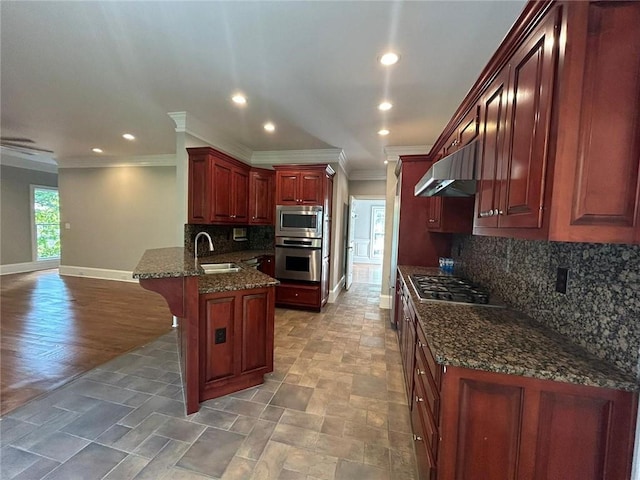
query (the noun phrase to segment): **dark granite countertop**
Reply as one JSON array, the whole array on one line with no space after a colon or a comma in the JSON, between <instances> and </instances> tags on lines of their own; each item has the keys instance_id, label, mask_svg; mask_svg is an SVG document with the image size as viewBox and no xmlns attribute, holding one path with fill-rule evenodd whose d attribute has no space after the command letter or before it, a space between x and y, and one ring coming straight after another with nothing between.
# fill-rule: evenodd
<instances>
[{"instance_id":1,"label":"dark granite countertop","mask_svg":"<svg viewBox=\"0 0 640 480\"><path fill-rule=\"evenodd\" d=\"M261 256L274 254L274 249L239 251L199 257L199 263L214 263L237 262L241 268L240 272L209 274L204 274L202 269L195 267L193 255L180 247L170 247L168 248L151 249L146 251L133 272L133 278L142 279L154 279L190 276L200 276L199 283L199 293L209 293L258 288L277 285L279 281L249 266L244 265L243 262Z\"/></svg>"},{"instance_id":2,"label":"dark granite countertop","mask_svg":"<svg viewBox=\"0 0 640 480\"><path fill-rule=\"evenodd\" d=\"M433 302L420 304L419 298L409 282L409 275L417 273L434 273L437 269L421 267L399 266L400 273L408 286L418 318L424 330L430 348L439 364L580 384L632 391L640 391L640 386L635 379L571 342L565 337L549 329L520 312L507 308L495 308Z\"/></svg>"}]
</instances>

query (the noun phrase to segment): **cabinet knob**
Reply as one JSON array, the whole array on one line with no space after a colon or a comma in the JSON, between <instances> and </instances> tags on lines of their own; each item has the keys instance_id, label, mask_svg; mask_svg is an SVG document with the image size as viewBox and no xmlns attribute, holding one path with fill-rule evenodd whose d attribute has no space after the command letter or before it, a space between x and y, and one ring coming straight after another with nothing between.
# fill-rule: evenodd
<instances>
[{"instance_id":1,"label":"cabinet knob","mask_svg":"<svg viewBox=\"0 0 640 480\"><path fill-rule=\"evenodd\" d=\"M416 373L419 375L425 375L425 371L423 370L418 369L420 368L416 368Z\"/></svg>"},{"instance_id":2,"label":"cabinet knob","mask_svg":"<svg viewBox=\"0 0 640 480\"><path fill-rule=\"evenodd\" d=\"M414 441L422 441L422 437L414 434L413 437Z\"/></svg>"},{"instance_id":3,"label":"cabinet knob","mask_svg":"<svg viewBox=\"0 0 640 480\"><path fill-rule=\"evenodd\" d=\"M425 346L421 341L419 341L417 342L418 346L419 347L421 348Z\"/></svg>"},{"instance_id":4,"label":"cabinet knob","mask_svg":"<svg viewBox=\"0 0 640 480\"><path fill-rule=\"evenodd\" d=\"M424 399L420 397L416 396L415 399L415 400L417 403L425 401L424 400Z\"/></svg>"},{"instance_id":5,"label":"cabinet knob","mask_svg":"<svg viewBox=\"0 0 640 480\"><path fill-rule=\"evenodd\" d=\"M299 294L297 293L296 292L294 296L297 297L298 297Z\"/></svg>"},{"instance_id":6,"label":"cabinet knob","mask_svg":"<svg viewBox=\"0 0 640 480\"><path fill-rule=\"evenodd\" d=\"M504 211L501 210L497 213L500 215L504 215Z\"/></svg>"},{"instance_id":7,"label":"cabinet knob","mask_svg":"<svg viewBox=\"0 0 640 480\"><path fill-rule=\"evenodd\" d=\"M429 219L429 221L428 219L429 223L433 223L436 221L433 219Z\"/></svg>"}]
</instances>

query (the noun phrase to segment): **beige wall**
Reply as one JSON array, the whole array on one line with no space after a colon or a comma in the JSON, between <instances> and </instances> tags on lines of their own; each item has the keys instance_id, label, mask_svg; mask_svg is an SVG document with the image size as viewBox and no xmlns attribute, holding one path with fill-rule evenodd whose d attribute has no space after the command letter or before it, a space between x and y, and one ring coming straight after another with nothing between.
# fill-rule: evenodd
<instances>
[{"instance_id":1,"label":"beige wall","mask_svg":"<svg viewBox=\"0 0 640 480\"><path fill-rule=\"evenodd\" d=\"M174 220L177 216L176 207L176 167L112 167L108 168L65 168L59 170L59 186L61 202L62 238L62 251L61 266L70 266L129 271L133 270L146 249L182 245L182 239L177 237ZM70 223L70 229L65 229L65 223Z\"/></svg>"},{"instance_id":2,"label":"beige wall","mask_svg":"<svg viewBox=\"0 0 640 480\"><path fill-rule=\"evenodd\" d=\"M58 174L1 165L0 170L0 264L5 265L34 262L32 249L31 230L31 194L30 185L53 186L58 186Z\"/></svg>"},{"instance_id":3,"label":"beige wall","mask_svg":"<svg viewBox=\"0 0 640 480\"><path fill-rule=\"evenodd\" d=\"M330 289L333 290L340 282L344 274L345 253L343 245L345 232L344 227L344 220L343 205L349 201L348 180L345 173L339 165L332 165L336 171L334 178L333 190L332 219L331 262Z\"/></svg>"},{"instance_id":4,"label":"beige wall","mask_svg":"<svg viewBox=\"0 0 640 480\"><path fill-rule=\"evenodd\" d=\"M348 187L349 189L349 195L358 196L366 196L375 195L384 196L385 194L386 183L385 180L379 180L374 181L349 181Z\"/></svg>"}]
</instances>

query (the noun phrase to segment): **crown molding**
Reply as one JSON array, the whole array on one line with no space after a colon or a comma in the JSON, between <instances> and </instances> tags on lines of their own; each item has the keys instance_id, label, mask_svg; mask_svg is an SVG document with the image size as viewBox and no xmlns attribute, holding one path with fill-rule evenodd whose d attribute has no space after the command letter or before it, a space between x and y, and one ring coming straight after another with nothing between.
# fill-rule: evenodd
<instances>
[{"instance_id":1,"label":"crown molding","mask_svg":"<svg viewBox=\"0 0 640 480\"><path fill-rule=\"evenodd\" d=\"M350 173L348 177L350 181L377 181L386 180L386 170L355 170Z\"/></svg>"},{"instance_id":2,"label":"crown molding","mask_svg":"<svg viewBox=\"0 0 640 480\"><path fill-rule=\"evenodd\" d=\"M342 149L315 149L311 150L294 150L272 151L255 151L251 157L251 165L269 165L292 164L308 164L331 163L339 163L344 169L345 161L344 154Z\"/></svg>"},{"instance_id":3,"label":"crown molding","mask_svg":"<svg viewBox=\"0 0 640 480\"><path fill-rule=\"evenodd\" d=\"M397 161L401 155L426 155L431 149L432 145L416 145L414 146L388 146L384 148L385 155L387 161Z\"/></svg>"},{"instance_id":4,"label":"crown molding","mask_svg":"<svg viewBox=\"0 0 640 480\"><path fill-rule=\"evenodd\" d=\"M57 173L58 169L58 164L54 158L46 155L36 154L38 155L31 155L0 147L0 164L2 165L31 170L41 171L51 173Z\"/></svg>"},{"instance_id":5,"label":"crown molding","mask_svg":"<svg viewBox=\"0 0 640 480\"><path fill-rule=\"evenodd\" d=\"M219 134L211 132L211 129L192 115L185 111L181 112L169 112L168 115L174 121L176 133L186 133L231 156L246 163L251 163L252 154L252 150L245 146L222 136Z\"/></svg>"},{"instance_id":6,"label":"crown molding","mask_svg":"<svg viewBox=\"0 0 640 480\"><path fill-rule=\"evenodd\" d=\"M98 168L121 167L176 167L176 154L164 154L162 155L152 155L121 157L74 157L59 160L59 169L72 168Z\"/></svg>"}]
</instances>

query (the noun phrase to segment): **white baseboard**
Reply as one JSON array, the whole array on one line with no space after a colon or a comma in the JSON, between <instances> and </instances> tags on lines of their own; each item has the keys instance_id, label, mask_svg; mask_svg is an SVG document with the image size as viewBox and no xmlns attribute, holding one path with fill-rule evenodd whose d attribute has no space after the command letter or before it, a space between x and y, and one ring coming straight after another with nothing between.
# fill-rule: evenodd
<instances>
[{"instance_id":1,"label":"white baseboard","mask_svg":"<svg viewBox=\"0 0 640 480\"><path fill-rule=\"evenodd\" d=\"M381 293L380 297L380 301L379 308L384 309L391 309L392 302L392 298L391 295L382 295Z\"/></svg>"},{"instance_id":2,"label":"white baseboard","mask_svg":"<svg viewBox=\"0 0 640 480\"><path fill-rule=\"evenodd\" d=\"M0 275L29 272L41 270L59 268L59 258L54 260L46 260L31 262L19 263L3 265L0 265Z\"/></svg>"},{"instance_id":3,"label":"white baseboard","mask_svg":"<svg viewBox=\"0 0 640 480\"><path fill-rule=\"evenodd\" d=\"M336 300L338 296L342 290L345 284L345 276L343 275L335 287L329 292L329 296L327 302L330 303L335 303Z\"/></svg>"},{"instance_id":4,"label":"white baseboard","mask_svg":"<svg viewBox=\"0 0 640 480\"><path fill-rule=\"evenodd\" d=\"M61 265L59 268L60 275L110 280L133 282L138 282L137 279L132 278L132 272L128 271L115 270L86 267Z\"/></svg>"}]
</instances>

